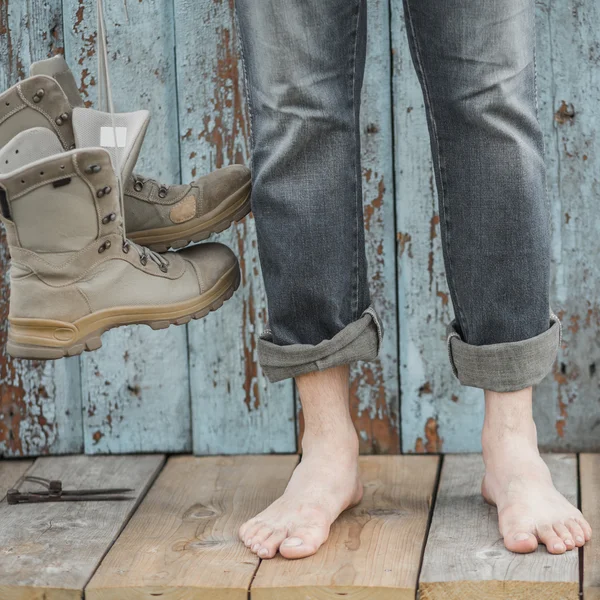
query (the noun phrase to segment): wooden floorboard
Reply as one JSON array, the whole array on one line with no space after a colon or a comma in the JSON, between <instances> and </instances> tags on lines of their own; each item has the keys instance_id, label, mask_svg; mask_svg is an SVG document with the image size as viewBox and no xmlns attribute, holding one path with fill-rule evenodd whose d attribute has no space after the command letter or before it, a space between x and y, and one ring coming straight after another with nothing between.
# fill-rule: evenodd
<instances>
[{"instance_id":1,"label":"wooden floorboard","mask_svg":"<svg viewBox=\"0 0 600 600\"><path fill-rule=\"evenodd\" d=\"M106 457L70 456L37 459L29 474L52 479L62 479L65 488L130 487L135 489L131 501L51 503L9 506L5 499L0 505L0 599L5 600L78 600L82 598L84 586L132 513L164 462L163 456L116 456Z\"/></svg>"},{"instance_id":2,"label":"wooden floorboard","mask_svg":"<svg viewBox=\"0 0 600 600\"><path fill-rule=\"evenodd\" d=\"M262 562L251 588L251 600L316 600L341 597L361 599L394 600L414 599L421 556L438 466L438 457L392 456L361 457L361 470L366 494L360 505L344 513L332 528L329 540L315 556L303 560L289 561L280 557Z\"/></svg>"},{"instance_id":3,"label":"wooden floorboard","mask_svg":"<svg viewBox=\"0 0 600 600\"><path fill-rule=\"evenodd\" d=\"M33 464L34 460L5 460L0 462L0 501L4 499L8 490L12 487L16 485L19 480Z\"/></svg>"},{"instance_id":4,"label":"wooden floorboard","mask_svg":"<svg viewBox=\"0 0 600 600\"><path fill-rule=\"evenodd\" d=\"M162 596L182 600L247 600L249 586L260 560L238 540L237 532L242 523L262 510L282 493L298 460L296 455L274 456L198 457L172 457L138 510L93 577L86 589L86 600L129 600Z\"/></svg>"},{"instance_id":5,"label":"wooden floorboard","mask_svg":"<svg viewBox=\"0 0 600 600\"><path fill-rule=\"evenodd\" d=\"M496 510L484 502L479 493L484 466L480 455L449 455L445 457L430 532L425 551L419 586L420 600L501 600L577 600L579 596L579 560L577 551L568 552L560 556L549 555L542 545L532 554L520 555L508 552L504 547L498 528ZM573 503L577 504L577 464L575 455L549 455L544 457L552 473L556 487Z\"/></svg>"},{"instance_id":6,"label":"wooden floorboard","mask_svg":"<svg viewBox=\"0 0 600 600\"><path fill-rule=\"evenodd\" d=\"M583 553L583 600L600 600L600 454L580 454L580 463L581 510L592 527L593 535L592 540L585 545Z\"/></svg>"}]
</instances>

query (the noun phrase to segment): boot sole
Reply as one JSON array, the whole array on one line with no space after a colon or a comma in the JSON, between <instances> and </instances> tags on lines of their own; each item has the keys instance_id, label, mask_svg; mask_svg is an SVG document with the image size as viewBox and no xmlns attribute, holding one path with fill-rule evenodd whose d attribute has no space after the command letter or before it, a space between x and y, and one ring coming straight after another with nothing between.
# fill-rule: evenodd
<instances>
[{"instance_id":1,"label":"boot sole","mask_svg":"<svg viewBox=\"0 0 600 600\"><path fill-rule=\"evenodd\" d=\"M185 325L193 319L199 319L220 308L226 300L230 299L240 283L240 271L237 264L208 291L194 299L176 304L150 307L118 307L95 312L80 319L73 323L46 319L18 318L9 319L9 327L7 343L7 353L16 358L51 360L78 355L85 351L94 351L102 346L101 335L108 330L122 325L145 324L157 330L166 328L172 325Z\"/></svg>"},{"instance_id":2,"label":"boot sole","mask_svg":"<svg viewBox=\"0 0 600 600\"><path fill-rule=\"evenodd\" d=\"M215 233L219 233L229 228L234 222L238 222L250 213L251 207L250 197L251 189L251 181L248 182L209 213L200 218L193 219L183 224L160 228L128 233L128 237L137 244L147 247L156 252L163 253L171 249L178 250L192 243L204 241Z\"/></svg>"}]
</instances>

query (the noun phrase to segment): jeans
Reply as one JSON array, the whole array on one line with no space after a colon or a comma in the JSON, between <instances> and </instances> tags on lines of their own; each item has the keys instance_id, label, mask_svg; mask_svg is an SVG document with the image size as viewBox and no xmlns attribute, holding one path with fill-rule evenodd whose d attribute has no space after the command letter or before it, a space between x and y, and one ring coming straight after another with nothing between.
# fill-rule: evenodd
<instances>
[{"instance_id":1,"label":"jeans","mask_svg":"<svg viewBox=\"0 0 600 600\"><path fill-rule=\"evenodd\" d=\"M550 252L550 213L545 186L544 149L538 118L535 63L534 0L483 1L479 0L405 0L405 15L413 61L424 94L437 187L444 261L455 318L448 326L447 341L450 365L462 384L498 391L514 391L537 383L551 370L560 342L560 323L549 306ZM364 247L359 130L360 93L365 62L367 6L365 0L236 0L236 5L252 131L253 208L257 229L259 252L268 301L269 328L259 339L259 359L268 378L274 381L333 366L375 358L382 338L381 323L370 303Z\"/></svg>"}]
</instances>

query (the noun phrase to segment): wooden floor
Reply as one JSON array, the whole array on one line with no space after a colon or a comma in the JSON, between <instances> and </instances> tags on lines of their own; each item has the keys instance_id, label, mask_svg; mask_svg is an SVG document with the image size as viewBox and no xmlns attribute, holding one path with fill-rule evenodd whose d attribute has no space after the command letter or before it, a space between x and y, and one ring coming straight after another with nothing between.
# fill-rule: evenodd
<instances>
[{"instance_id":1,"label":"wooden floor","mask_svg":"<svg viewBox=\"0 0 600 600\"><path fill-rule=\"evenodd\" d=\"M199 457L146 455L142 456L80 456L40 458L34 461L0 461L0 499L26 473L48 478L61 478L66 488L129 487L136 489L131 500L123 502L38 504L9 506L4 498L0 504L0 600L137 600L163 597L172 600L317 600L333 598L403 600L419 597L423 600L459 599L564 600L600 600L600 545L593 541L583 550L552 557L542 548L530 555L513 555L504 550L494 510L483 502L479 494L483 465L479 455L415 456L372 456L360 458L366 497L358 507L344 513L332 529L330 539L315 557L291 562L280 557L262 562L236 539L240 524L264 508L282 492L299 458L294 455L265 456ZM550 455L545 457L559 489L574 503L580 503L593 527L600 533L600 455Z\"/></svg>"}]
</instances>

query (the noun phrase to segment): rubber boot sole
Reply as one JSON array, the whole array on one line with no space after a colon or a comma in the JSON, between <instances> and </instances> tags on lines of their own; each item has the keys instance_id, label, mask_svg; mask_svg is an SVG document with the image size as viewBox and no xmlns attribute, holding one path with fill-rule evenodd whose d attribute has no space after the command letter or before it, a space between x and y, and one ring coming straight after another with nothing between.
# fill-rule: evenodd
<instances>
[{"instance_id":1,"label":"rubber boot sole","mask_svg":"<svg viewBox=\"0 0 600 600\"><path fill-rule=\"evenodd\" d=\"M248 215L251 209L251 183L250 181L225 200L211 212L182 224L165 227L134 232L128 232L128 238L140 245L145 246L156 252L163 253L171 249L180 249L192 243L204 241L214 233L219 233L229 228L234 222L238 222Z\"/></svg>"},{"instance_id":2,"label":"rubber boot sole","mask_svg":"<svg viewBox=\"0 0 600 600\"><path fill-rule=\"evenodd\" d=\"M175 304L147 307L132 306L126 307L117 307L94 312L72 323L47 319L19 318L9 319L9 327L7 343L7 351L12 357L30 359L51 360L78 355L85 351L94 351L102 346L101 336L107 330L124 325L141 324L148 325L154 329L163 329L173 325L183 325L194 319L200 319L219 308L231 297L240 284L240 273L239 266L235 264L212 288L196 298Z\"/></svg>"}]
</instances>

